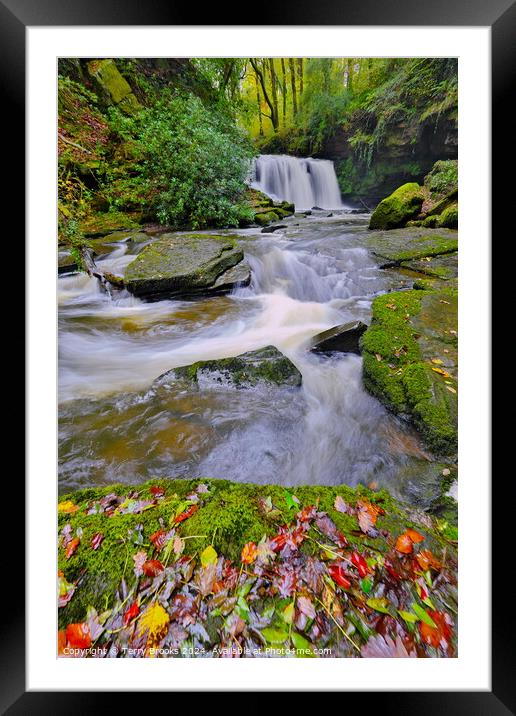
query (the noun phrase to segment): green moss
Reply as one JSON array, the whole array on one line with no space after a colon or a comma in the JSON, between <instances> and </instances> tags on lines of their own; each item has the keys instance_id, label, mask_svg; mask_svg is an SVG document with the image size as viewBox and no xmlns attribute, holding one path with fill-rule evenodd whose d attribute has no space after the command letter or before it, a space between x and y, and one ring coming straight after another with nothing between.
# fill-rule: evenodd
<instances>
[{"instance_id":1,"label":"green moss","mask_svg":"<svg viewBox=\"0 0 516 716\"><path fill-rule=\"evenodd\" d=\"M405 225L407 221L415 218L420 212L424 198L423 190L417 183L408 183L401 186L388 197L383 199L372 214L369 226L370 229L393 229Z\"/></svg>"},{"instance_id":2,"label":"green moss","mask_svg":"<svg viewBox=\"0 0 516 716\"><path fill-rule=\"evenodd\" d=\"M458 225L458 204L452 204L440 215L438 225L439 227L457 229Z\"/></svg>"},{"instance_id":3,"label":"green moss","mask_svg":"<svg viewBox=\"0 0 516 716\"><path fill-rule=\"evenodd\" d=\"M119 106L125 113L131 115L136 113L142 108L134 95L130 86L126 79L121 75L114 60L112 59L103 59L101 60L93 60L88 63L88 70L91 76L97 83L101 92L114 104Z\"/></svg>"},{"instance_id":4,"label":"green moss","mask_svg":"<svg viewBox=\"0 0 516 716\"><path fill-rule=\"evenodd\" d=\"M421 223L422 227L432 228L436 228L438 224L438 218L437 216L429 215L431 216L426 216Z\"/></svg>"},{"instance_id":5,"label":"green moss","mask_svg":"<svg viewBox=\"0 0 516 716\"><path fill-rule=\"evenodd\" d=\"M431 171L425 176L424 182L425 188L429 191L432 196L440 196L452 192L457 189L458 181L458 160L438 160L434 165Z\"/></svg>"},{"instance_id":6,"label":"green moss","mask_svg":"<svg viewBox=\"0 0 516 716\"><path fill-rule=\"evenodd\" d=\"M435 326L439 324L439 316L433 315L439 306L447 307L456 301L456 292L452 290L429 293L423 289L381 295L373 303L371 325L362 338L364 384L367 390L380 400L393 412L410 417L431 449L438 454L453 454L457 445L457 413L456 382L448 373L445 384L444 378L421 351L421 331L428 327L428 336L425 340L434 340ZM456 338L444 333L439 339L445 343ZM428 303L426 299L428 295L439 298Z\"/></svg>"},{"instance_id":7,"label":"green moss","mask_svg":"<svg viewBox=\"0 0 516 716\"><path fill-rule=\"evenodd\" d=\"M81 233L85 236L103 236L121 230L135 228L139 225L135 218L129 214L116 211L111 211L103 213L99 213L91 215L82 222L80 227Z\"/></svg>"},{"instance_id":8,"label":"green moss","mask_svg":"<svg viewBox=\"0 0 516 716\"><path fill-rule=\"evenodd\" d=\"M256 213L254 217L254 221L261 226L264 226L275 221L278 221L280 217L276 211L269 211L261 213L260 212Z\"/></svg>"}]
</instances>

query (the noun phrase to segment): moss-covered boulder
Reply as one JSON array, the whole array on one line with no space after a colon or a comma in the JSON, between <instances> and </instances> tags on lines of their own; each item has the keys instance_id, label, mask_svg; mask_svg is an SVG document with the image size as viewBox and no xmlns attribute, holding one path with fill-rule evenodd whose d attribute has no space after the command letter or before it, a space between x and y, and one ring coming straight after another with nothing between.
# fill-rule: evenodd
<instances>
[{"instance_id":1,"label":"moss-covered boulder","mask_svg":"<svg viewBox=\"0 0 516 716\"><path fill-rule=\"evenodd\" d=\"M457 279L458 275L458 252L435 256L428 256L403 262L399 265L402 267L430 277L446 281Z\"/></svg>"},{"instance_id":2,"label":"moss-covered boulder","mask_svg":"<svg viewBox=\"0 0 516 716\"><path fill-rule=\"evenodd\" d=\"M360 338L367 329L367 325L360 321L353 321L345 324L341 324L318 334L311 339L310 346L312 352L319 353L344 352L360 354Z\"/></svg>"},{"instance_id":3,"label":"moss-covered boulder","mask_svg":"<svg viewBox=\"0 0 516 716\"><path fill-rule=\"evenodd\" d=\"M369 227L371 229L394 229L403 226L408 221L417 217L420 212L424 198L423 188L414 182L405 184L379 203L371 217Z\"/></svg>"},{"instance_id":4,"label":"moss-covered boulder","mask_svg":"<svg viewBox=\"0 0 516 716\"><path fill-rule=\"evenodd\" d=\"M381 267L385 268L399 266L404 262L455 253L458 249L457 232L449 230L434 230L415 227L379 232L369 235L365 240L365 244L380 262Z\"/></svg>"},{"instance_id":5,"label":"moss-covered boulder","mask_svg":"<svg viewBox=\"0 0 516 716\"><path fill-rule=\"evenodd\" d=\"M80 231L83 236L92 238L105 236L116 232L139 228L139 223L136 216L127 213L116 211L92 213L80 223Z\"/></svg>"},{"instance_id":6,"label":"moss-covered boulder","mask_svg":"<svg viewBox=\"0 0 516 716\"><path fill-rule=\"evenodd\" d=\"M413 290L386 294L374 299L371 325L362 338L364 384L369 391L378 398L392 411L411 419L435 453L452 456L457 448L457 292L454 288L433 291Z\"/></svg>"},{"instance_id":7,"label":"moss-covered boulder","mask_svg":"<svg viewBox=\"0 0 516 716\"><path fill-rule=\"evenodd\" d=\"M235 357L205 361L201 361L191 365L174 369L164 376L172 375L175 379L182 379L197 384L207 385L222 384L239 388L245 388L255 385L260 382L272 383L278 385L301 386L302 378L300 372L291 361L273 346L268 346L257 350L250 351Z\"/></svg>"},{"instance_id":8,"label":"moss-covered boulder","mask_svg":"<svg viewBox=\"0 0 516 716\"><path fill-rule=\"evenodd\" d=\"M452 204L443 211L439 218L438 223L439 227L454 229L458 229L458 204Z\"/></svg>"},{"instance_id":9,"label":"moss-covered boulder","mask_svg":"<svg viewBox=\"0 0 516 716\"><path fill-rule=\"evenodd\" d=\"M87 63L88 71L95 83L99 92L108 103L116 105L124 112L129 115L134 115L142 108L134 94L128 82L120 73L114 59L95 59Z\"/></svg>"},{"instance_id":10,"label":"moss-covered boulder","mask_svg":"<svg viewBox=\"0 0 516 716\"><path fill-rule=\"evenodd\" d=\"M243 252L232 235L184 234L171 234L163 234L161 238L146 246L126 268L124 276L124 282L128 290L137 296L156 297L200 294L210 292L219 277L243 260Z\"/></svg>"}]
</instances>

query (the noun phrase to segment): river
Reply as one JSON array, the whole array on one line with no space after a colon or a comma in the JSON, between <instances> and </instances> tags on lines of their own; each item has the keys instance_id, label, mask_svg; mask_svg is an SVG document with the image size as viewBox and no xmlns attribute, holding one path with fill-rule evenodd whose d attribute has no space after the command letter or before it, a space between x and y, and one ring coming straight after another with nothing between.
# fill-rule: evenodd
<instances>
[{"instance_id":1,"label":"river","mask_svg":"<svg viewBox=\"0 0 516 716\"><path fill-rule=\"evenodd\" d=\"M363 244L369 217L341 211L315 211L309 216L294 216L284 221L286 228L267 235L255 228L237 231L252 271L252 284L229 295L195 300L142 301L124 292L110 298L95 280L82 273L58 278L59 318L59 491L118 482L134 484L153 477L213 477L245 482L296 484L364 484L390 488L395 494L418 500L425 488L418 483L418 472L428 463L419 441L406 425L388 413L361 385L361 357L349 354L324 357L305 350L310 337L334 325L356 319L369 322L373 296L403 285L403 277L395 272L381 270ZM204 359L227 357L272 344L289 357L302 372L302 388L262 385L244 390L214 384L188 388L168 377L158 378L169 369ZM121 240L98 262L104 269L119 274L145 244Z\"/></svg>"}]
</instances>

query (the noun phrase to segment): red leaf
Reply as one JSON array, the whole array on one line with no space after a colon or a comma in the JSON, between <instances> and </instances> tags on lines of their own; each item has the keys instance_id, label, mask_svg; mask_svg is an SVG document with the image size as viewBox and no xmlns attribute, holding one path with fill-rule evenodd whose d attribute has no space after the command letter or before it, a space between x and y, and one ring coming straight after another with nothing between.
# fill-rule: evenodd
<instances>
[{"instance_id":1,"label":"red leaf","mask_svg":"<svg viewBox=\"0 0 516 716\"><path fill-rule=\"evenodd\" d=\"M140 610L138 604L135 601L125 612L123 618L123 623L125 627L139 614Z\"/></svg>"},{"instance_id":2,"label":"red leaf","mask_svg":"<svg viewBox=\"0 0 516 716\"><path fill-rule=\"evenodd\" d=\"M397 581L401 581L402 578L400 574L394 570L393 566L386 560L384 564L385 567L391 577Z\"/></svg>"},{"instance_id":3,"label":"red leaf","mask_svg":"<svg viewBox=\"0 0 516 716\"><path fill-rule=\"evenodd\" d=\"M313 505L302 508L304 509L298 512L297 517L300 522L305 522L310 521L314 519L316 514L316 509Z\"/></svg>"},{"instance_id":4,"label":"red leaf","mask_svg":"<svg viewBox=\"0 0 516 716\"><path fill-rule=\"evenodd\" d=\"M65 552L66 559L72 558L71 557L76 551L80 543L80 538L76 537L69 542Z\"/></svg>"},{"instance_id":5,"label":"red leaf","mask_svg":"<svg viewBox=\"0 0 516 716\"><path fill-rule=\"evenodd\" d=\"M365 577L368 573L369 569L365 560L361 555L354 551L351 558L351 561L357 569L361 578Z\"/></svg>"},{"instance_id":6,"label":"red leaf","mask_svg":"<svg viewBox=\"0 0 516 716\"><path fill-rule=\"evenodd\" d=\"M165 494L165 489L157 486L152 486L150 489L151 494L155 497L163 497Z\"/></svg>"},{"instance_id":7,"label":"red leaf","mask_svg":"<svg viewBox=\"0 0 516 716\"><path fill-rule=\"evenodd\" d=\"M66 638L70 647L80 649L87 649L91 644L91 639L89 627L86 623L74 623L76 624L71 624L66 627Z\"/></svg>"},{"instance_id":8,"label":"red leaf","mask_svg":"<svg viewBox=\"0 0 516 716\"><path fill-rule=\"evenodd\" d=\"M163 564L157 560L148 560L143 563L142 567L143 573L147 576L154 577L164 570Z\"/></svg>"},{"instance_id":9,"label":"red leaf","mask_svg":"<svg viewBox=\"0 0 516 716\"><path fill-rule=\"evenodd\" d=\"M194 504L175 518L174 523L178 524L187 519L195 513L198 509L199 508L197 504Z\"/></svg>"},{"instance_id":10,"label":"red leaf","mask_svg":"<svg viewBox=\"0 0 516 716\"><path fill-rule=\"evenodd\" d=\"M158 551L162 550L165 545L167 541L166 536L167 538L167 533L163 529L159 529L149 537L150 540L154 546Z\"/></svg>"},{"instance_id":11,"label":"red leaf","mask_svg":"<svg viewBox=\"0 0 516 716\"><path fill-rule=\"evenodd\" d=\"M66 646L66 634L64 630L60 630L59 632L58 630L58 655L62 655Z\"/></svg>"},{"instance_id":12,"label":"red leaf","mask_svg":"<svg viewBox=\"0 0 516 716\"><path fill-rule=\"evenodd\" d=\"M273 551L277 553L284 547L287 540L288 534L279 534L275 536L270 540L270 547Z\"/></svg>"},{"instance_id":13,"label":"red leaf","mask_svg":"<svg viewBox=\"0 0 516 716\"><path fill-rule=\"evenodd\" d=\"M91 546L93 550L97 550L100 545L104 539L104 535L101 533L96 533L93 537L91 541Z\"/></svg>"},{"instance_id":14,"label":"red leaf","mask_svg":"<svg viewBox=\"0 0 516 716\"><path fill-rule=\"evenodd\" d=\"M452 630L449 618L447 614L440 612L431 610L426 612L436 625L436 629L423 622L419 622L419 629L422 639L426 644L435 648L441 647L446 649L451 637Z\"/></svg>"},{"instance_id":15,"label":"red leaf","mask_svg":"<svg viewBox=\"0 0 516 716\"><path fill-rule=\"evenodd\" d=\"M346 589L351 586L351 582L347 577L345 572L341 565L337 564L333 564L329 566L329 572L331 577L334 581L338 585Z\"/></svg>"}]
</instances>

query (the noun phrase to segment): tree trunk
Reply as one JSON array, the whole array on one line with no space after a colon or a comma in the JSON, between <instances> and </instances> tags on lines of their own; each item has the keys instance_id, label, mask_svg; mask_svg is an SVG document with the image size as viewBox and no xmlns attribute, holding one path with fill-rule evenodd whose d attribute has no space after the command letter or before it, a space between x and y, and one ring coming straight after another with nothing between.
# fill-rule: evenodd
<instances>
[{"instance_id":1,"label":"tree trunk","mask_svg":"<svg viewBox=\"0 0 516 716\"><path fill-rule=\"evenodd\" d=\"M283 121L283 126L286 127L286 117L287 95L286 76L285 59L281 58L282 82L282 99Z\"/></svg>"},{"instance_id":2,"label":"tree trunk","mask_svg":"<svg viewBox=\"0 0 516 716\"><path fill-rule=\"evenodd\" d=\"M278 127L278 117L275 111L274 106L267 91L267 89L264 74L256 58L250 58L251 64L260 83L261 88L264 99L270 110L270 115L266 115L270 119L274 129L276 131Z\"/></svg>"},{"instance_id":3,"label":"tree trunk","mask_svg":"<svg viewBox=\"0 0 516 716\"><path fill-rule=\"evenodd\" d=\"M348 58L347 61L347 88L350 94L353 92L353 63L352 58Z\"/></svg>"},{"instance_id":4,"label":"tree trunk","mask_svg":"<svg viewBox=\"0 0 516 716\"><path fill-rule=\"evenodd\" d=\"M269 70L271 82L271 88L272 100L274 107L274 113L278 120L278 125L279 123L278 96L277 87L277 78L274 65L274 59L270 57L268 62L269 66ZM277 129L277 125L275 128Z\"/></svg>"},{"instance_id":5,"label":"tree trunk","mask_svg":"<svg viewBox=\"0 0 516 716\"><path fill-rule=\"evenodd\" d=\"M259 83L257 75L255 74L256 95L257 107L259 122L259 136L262 137L264 136L263 123L261 105L261 101Z\"/></svg>"},{"instance_id":6,"label":"tree trunk","mask_svg":"<svg viewBox=\"0 0 516 716\"><path fill-rule=\"evenodd\" d=\"M297 102L296 79L296 74L294 64L294 59L289 57L289 66L291 79L292 99L293 113L295 117L297 114Z\"/></svg>"},{"instance_id":7,"label":"tree trunk","mask_svg":"<svg viewBox=\"0 0 516 716\"><path fill-rule=\"evenodd\" d=\"M304 89L304 64L303 66L304 61L303 58L298 58L298 63L299 85L299 90L300 98L303 93Z\"/></svg>"}]
</instances>

